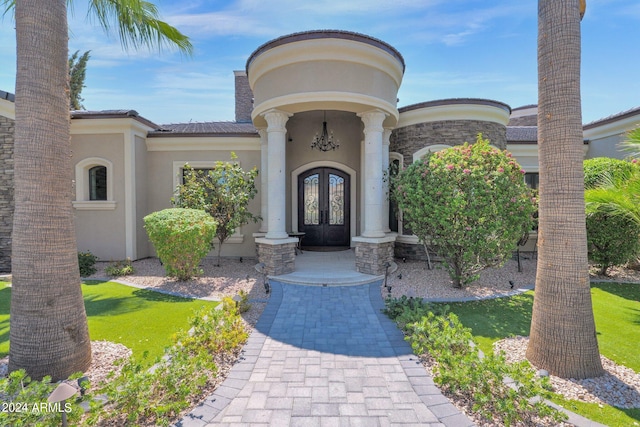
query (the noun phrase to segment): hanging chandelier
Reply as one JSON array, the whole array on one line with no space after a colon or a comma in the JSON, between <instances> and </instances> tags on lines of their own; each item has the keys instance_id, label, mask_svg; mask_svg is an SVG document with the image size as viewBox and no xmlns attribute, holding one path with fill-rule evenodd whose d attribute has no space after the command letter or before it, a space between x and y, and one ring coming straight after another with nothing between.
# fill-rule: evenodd
<instances>
[{"instance_id":1,"label":"hanging chandelier","mask_svg":"<svg viewBox=\"0 0 640 427\"><path fill-rule=\"evenodd\" d=\"M326 112L325 110L321 134L316 133L311 143L311 149L317 149L321 151L326 152L330 150L336 150L340 144L339 140L334 139L333 131L328 132L327 127L326 116Z\"/></svg>"}]
</instances>

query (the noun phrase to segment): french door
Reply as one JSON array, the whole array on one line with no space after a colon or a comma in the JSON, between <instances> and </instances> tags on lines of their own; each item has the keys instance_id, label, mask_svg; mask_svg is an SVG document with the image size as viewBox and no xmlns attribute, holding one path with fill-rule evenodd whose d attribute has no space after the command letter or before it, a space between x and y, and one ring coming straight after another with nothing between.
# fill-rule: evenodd
<instances>
[{"instance_id":1,"label":"french door","mask_svg":"<svg viewBox=\"0 0 640 427\"><path fill-rule=\"evenodd\" d=\"M350 242L350 188L349 175L337 169L324 167L309 170L299 175L298 180L299 203L298 210L298 225L299 231L306 233L303 242L304 246L349 246Z\"/></svg>"}]
</instances>

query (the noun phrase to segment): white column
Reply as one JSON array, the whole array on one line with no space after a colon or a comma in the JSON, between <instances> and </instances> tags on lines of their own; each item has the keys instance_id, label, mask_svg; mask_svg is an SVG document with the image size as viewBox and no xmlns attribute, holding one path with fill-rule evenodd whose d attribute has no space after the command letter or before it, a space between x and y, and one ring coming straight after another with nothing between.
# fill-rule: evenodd
<instances>
[{"instance_id":1,"label":"white column","mask_svg":"<svg viewBox=\"0 0 640 427\"><path fill-rule=\"evenodd\" d=\"M389 191L390 187L389 160L389 152L390 138L392 130L388 128L385 128L383 133L382 158L382 164L385 177L383 184L383 196L382 227L385 233L390 233L391 231L389 227L389 216L390 196Z\"/></svg>"},{"instance_id":2,"label":"white column","mask_svg":"<svg viewBox=\"0 0 640 427\"><path fill-rule=\"evenodd\" d=\"M286 138L285 140L286 129L285 125L288 119L292 114L279 110L273 109L263 113L268 125L267 130L267 150L268 156L267 175L267 183L268 187L267 194L268 226L268 230L265 237L268 239L285 239L289 237L286 231L286 201L285 197L286 187L286 177L285 173L286 157Z\"/></svg>"},{"instance_id":3,"label":"white column","mask_svg":"<svg viewBox=\"0 0 640 427\"><path fill-rule=\"evenodd\" d=\"M364 228L362 232L362 237L377 238L385 236L382 220L384 207L383 186L383 163L382 159L383 145L383 130L382 123L387 115L379 109L358 114L364 124L365 143L364 156L366 167L364 174L364 194L365 198L364 209L367 212L364 220Z\"/></svg>"},{"instance_id":4,"label":"white column","mask_svg":"<svg viewBox=\"0 0 640 427\"><path fill-rule=\"evenodd\" d=\"M262 221L259 230L260 233L266 233L268 230L268 149L267 130L263 128L258 130L261 142L261 162L260 177L261 185L260 189L261 203L261 213Z\"/></svg>"}]
</instances>

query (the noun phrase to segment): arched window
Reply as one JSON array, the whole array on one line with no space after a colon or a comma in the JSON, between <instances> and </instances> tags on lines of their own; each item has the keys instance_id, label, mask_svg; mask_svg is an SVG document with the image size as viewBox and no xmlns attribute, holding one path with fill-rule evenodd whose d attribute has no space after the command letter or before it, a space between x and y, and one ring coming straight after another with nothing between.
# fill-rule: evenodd
<instances>
[{"instance_id":1,"label":"arched window","mask_svg":"<svg viewBox=\"0 0 640 427\"><path fill-rule=\"evenodd\" d=\"M75 169L76 199L73 203L74 208L78 210L112 210L116 208L116 204L113 194L113 164L108 160L101 158L87 158L77 163Z\"/></svg>"},{"instance_id":2,"label":"arched window","mask_svg":"<svg viewBox=\"0 0 640 427\"><path fill-rule=\"evenodd\" d=\"M107 168L104 166L94 166L88 170L89 176L89 200L94 201L98 200L103 201L107 201Z\"/></svg>"}]
</instances>

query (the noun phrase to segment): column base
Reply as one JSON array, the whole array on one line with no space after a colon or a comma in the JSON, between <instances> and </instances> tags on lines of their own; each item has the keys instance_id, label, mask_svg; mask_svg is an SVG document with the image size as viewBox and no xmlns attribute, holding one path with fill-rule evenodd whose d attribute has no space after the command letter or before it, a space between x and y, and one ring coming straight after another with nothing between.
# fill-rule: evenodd
<instances>
[{"instance_id":1,"label":"column base","mask_svg":"<svg viewBox=\"0 0 640 427\"><path fill-rule=\"evenodd\" d=\"M359 273L374 275L381 275L385 273L385 264L393 262L394 254L395 236L386 236L388 237L378 238L354 237L352 240L355 246L356 264L356 269Z\"/></svg>"},{"instance_id":2,"label":"column base","mask_svg":"<svg viewBox=\"0 0 640 427\"><path fill-rule=\"evenodd\" d=\"M264 264L264 273L269 276L276 276L289 273L295 271L295 250L298 239L286 238L288 239L277 239L255 238L258 261Z\"/></svg>"}]
</instances>

